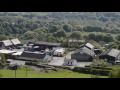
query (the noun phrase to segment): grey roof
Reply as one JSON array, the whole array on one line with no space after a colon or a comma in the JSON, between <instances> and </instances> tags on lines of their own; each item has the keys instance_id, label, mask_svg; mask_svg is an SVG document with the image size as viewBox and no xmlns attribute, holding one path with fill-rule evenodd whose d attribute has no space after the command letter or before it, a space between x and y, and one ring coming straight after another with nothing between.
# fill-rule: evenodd
<instances>
[{"instance_id":1,"label":"grey roof","mask_svg":"<svg viewBox=\"0 0 120 90\"><path fill-rule=\"evenodd\" d=\"M14 39L11 39L11 41L14 45L21 44L21 43L18 39L18 38Z\"/></svg>"},{"instance_id":2,"label":"grey roof","mask_svg":"<svg viewBox=\"0 0 120 90\"><path fill-rule=\"evenodd\" d=\"M87 43L84 45L90 48L94 48L94 46L92 44L88 43Z\"/></svg>"},{"instance_id":3,"label":"grey roof","mask_svg":"<svg viewBox=\"0 0 120 90\"><path fill-rule=\"evenodd\" d=\"M85 53L91 56L94 56L95 54L93 51L85 47L83 47L79 49L74 52L75 53Z\"/></svg>"},{"instance_id":4,"label":"grey roof","mask_svg":"<svg viewBox=\"0 0 120 90\"><path fill-rule=\"evenodd\" d=\"M9 40L4 40L1 42L3 42L5 46L9 46L13 45L11 41Z\"/></svg>"},{"instance_id":5,"label":"grey roof","mask_svg":"<svg viewBox=\"0 0 120 90\"><path fill-rule=\"evenodd\" d=\"M61 46L61 43L49 42L40 41L36 41L35 44L40 45L44 45L57 46Z\"/></svg>"},{"instance_id":6,"label":"grey roof","mask_svg":"<svg viewBox=\"0 0 120 90\"><path fill-rule=\"evenodd\" d=\"M21 55L21 57L29 58L36 59L44 59L46 55L45 53L41 53L35 52L24 51Z\"/></svg>"},{"instance_id":7,"label":"grey roof","mask_svg":"<svg viewBox=\"0 0 120 90\"><path fill-rule=\"evenodd\" d=\"M73 59L66 59L63 61L68 62L75 62L73 61L77 62L77 60Z\"/></svg>"},{"instance_id":8,"label":"grey roof","mask_svg":"<svg viewBox=\"0 0 120 90\"><path fill-rule=\"evenodd\" d=\"M30 43L35 43L36 40L34 39L29 39L27 40L19 40L23 43L27 43L32 42Z\"/></svg>"},{"instance_id":9,"label":"grey roof","mask_svg":"<svg viewBox=\"0 0 120 90\"><path fill-rule=\"evenodd\" d=\"M86 41L82 40L69 40L69 42L79 42L84 43Z\"/></svg>"},{"instance_id":10,"label":"grey roof","mask_svg":"<svg viewBox=\"0 0 120 90\"><path fill-rule=\"evenodd\" d=\"M118 57L116 56L120 55L120 51L116 49L109 49L107 50L102 53L101 54L100 56L104 55L108 55L114 57Z\"/></svg>"}]
</instances>

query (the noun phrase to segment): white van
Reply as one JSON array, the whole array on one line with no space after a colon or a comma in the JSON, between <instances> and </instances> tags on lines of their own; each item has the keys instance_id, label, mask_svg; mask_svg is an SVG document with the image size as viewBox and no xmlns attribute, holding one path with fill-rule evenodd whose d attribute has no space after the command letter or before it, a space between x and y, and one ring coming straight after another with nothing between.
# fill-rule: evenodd
<instances>
[{"instance_id":1,"label":"white van","mask_svg":"<svg viewBox=\"0 0 120 90\"><path fill-rule=\"evenodd\" d=\"M53 53L53 55L58 56L63 56L65 52L65 48L56 48Z\"/></svg>"}]
</instances>

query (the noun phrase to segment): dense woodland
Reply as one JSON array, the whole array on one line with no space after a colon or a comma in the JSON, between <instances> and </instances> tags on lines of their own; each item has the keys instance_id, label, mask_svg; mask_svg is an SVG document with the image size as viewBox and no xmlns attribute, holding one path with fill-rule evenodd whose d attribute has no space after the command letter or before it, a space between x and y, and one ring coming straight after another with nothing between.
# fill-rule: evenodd
<instances>
[{"instance_id":1,"label":"dense woodland","mask_svg":"<svg viewBox=\"0 0 120 90\"><path fill-rule=\"evenodd\" d=\"M43 41L58 42L64 42L65 40L72 39L77 39L92 40L92 42L97 43L101 45L108 43L111 43L111 47L118 48L120 48L119 42L120 40L120 12L0 12L0 40L14 38L16 37L20 39L35 39Z\"/></svg>"}]
</instances>

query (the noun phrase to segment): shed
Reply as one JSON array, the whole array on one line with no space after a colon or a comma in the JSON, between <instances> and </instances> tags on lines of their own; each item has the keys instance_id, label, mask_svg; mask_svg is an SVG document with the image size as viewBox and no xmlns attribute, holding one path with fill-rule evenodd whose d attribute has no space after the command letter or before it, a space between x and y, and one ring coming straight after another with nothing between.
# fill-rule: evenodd
<instances>
[{"instance_id":1,"label":"shed","mask_svg":"<svg viewBox=\"0 0 120 90\"><path fill-rule=\"evenodd\" d=\"M18 58L26 60L33 60L34 61L35 60L41 62L47 62L52 60L52 56L49 55L45 53L35 52L25 51L21 54L20 58L19 56Z\"/></svg>"},{"instance_id":2,"label":"shed","mask_svg":"<svg viewBox=\"0 0 120 90\"><path fill-rule=\"evenodd\" d=\"M11 41L13 44L14 45L21 45L21 43L18 38L14 39L11 39Z\"/></svg>"},{"instance_id":3,"label":"shed","mask_svg":"<svg viewBox=\"0 0 120 90\"><path fill-rule=\"evenodd\" d=\"M78 61L76 62L85 61L92 61L95 56L95 55L94 51L91 50L86 47L83 47L79 49L73 52L75 53L71 54L71 59L76 59Z\"/></svg>"},{"instance_id":4,"label":"shed","mask_svg":"<svg viewBox=\"0 0 120 90\"><path fill-rule=\"evenodd\" d=\"M67 66L73 66L77 65L77 60L73 59L65 59L64 62L64 64L62 65Z\"/></svg>"},{"instance_id":5,"label":"shed","mask_svg":"<svg viewBox=\"0 0 120 90\"><path fill-rule=\"evenodd\" d=\"M40 41L36 41L34 44L34 46L39 46L40 48L40 50L45 50L47 48L52 50L53 47L60 47L61 45L61 43L49 42Z\"/></svg>"},{"instance_id":6,"label":"shed","mask_svg":"<svg viewBox=\"0 0 120 90\"><path fill-rule=\"evenodd\" d=\"M112 63L116 63L116 61L120 61L120 51L116 49L108 49L106 50L99 55L99 58L102 59L107 59L108 62Z\"/></svg>"},{"instance_id":7,"label":"shed","mask_svg":"<svg viewBox=\"0 0 120 90\"><path fill-rule=\"evenodd\" d=\"M4 48L5 47L9 47L13 46L12 42L9 40L4 40L2 41L3 43Z\"/></svg>"}]
</instances>

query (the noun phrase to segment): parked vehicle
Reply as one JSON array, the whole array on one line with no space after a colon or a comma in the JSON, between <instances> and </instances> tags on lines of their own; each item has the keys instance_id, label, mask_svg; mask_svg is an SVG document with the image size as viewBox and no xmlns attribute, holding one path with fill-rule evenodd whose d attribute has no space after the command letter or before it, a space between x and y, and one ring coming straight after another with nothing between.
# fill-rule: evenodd
<instances>
[{"instance_id":1,"label":"parked vehicle","mask_svg":"<svg viewBox=\"0 0 120 90\"><path fill-rule=\"evenodd\" d=\"M56 48L53 53L53 55L58 56L63 56L65 52L65 48Z\"/></svg>"}]
</instances>

